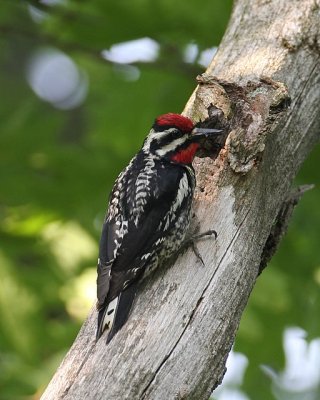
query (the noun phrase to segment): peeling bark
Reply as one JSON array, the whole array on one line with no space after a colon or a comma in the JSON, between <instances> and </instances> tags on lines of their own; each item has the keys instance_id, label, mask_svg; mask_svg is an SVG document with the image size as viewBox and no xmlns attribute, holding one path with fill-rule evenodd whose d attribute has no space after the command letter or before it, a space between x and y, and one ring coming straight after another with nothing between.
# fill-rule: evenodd
<instances>
[{"instance_id":1,"label":"peeling bark","mask_svg":"<svg viewBox=\"0 0 320 400\"><path fill-rule=\"evenodd\" d=\"M222 109L229 120L231 129L226 145L216 160L197 159L195 163L198 181L195 209L202 230L215 229L218 233L217 240L205 240L198 244L205 266L201 266L190 249L180 256L172 267L158 271L142 285L132 313L126 325L106 347L104 339L94 344L96 313L92 311L69 352L42 396L42 400L73 399L111 400L128 399L160 400L167 399L208 399L212 390L221 382L225 371L225 363L236 334L241 316L265 256L264 249L282 205L287 197L294 178L303 161L319 138L320 124L320 61L320 21L318 0L238 0L235 4L229 26L216 55L206 73L198 78L198 86L187 104L184 113L195 120L206 119L209 106L213 104Z\"/></svg>"}]
</instances>

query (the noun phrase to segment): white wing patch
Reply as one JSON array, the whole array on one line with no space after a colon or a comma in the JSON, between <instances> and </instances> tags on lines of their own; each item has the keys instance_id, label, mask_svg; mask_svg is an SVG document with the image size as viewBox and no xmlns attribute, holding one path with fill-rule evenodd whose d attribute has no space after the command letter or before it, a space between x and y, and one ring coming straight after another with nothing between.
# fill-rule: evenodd
<instances>
[{"instance_id":1,"label":"white wing patch","mask_svg":"<svg viewBox=\"0 0 320 400\"><path fill-rule=\"evenodd\" d=\"M136 180L135 185L134 203L131 210L131 216L133 216L135 225L138 226L139 219L143 216L144 208L147 202L147 198L150 194L151 189L152 185L151 186L150 181L154 176L154 172L155 162L152 156L149 156L146 161L144 169L140 172Z\"/></svg>"},{"instance_id":2,"label":"white wing patch","mask_svg":"<svg viewBox=\"0 0 320 400\"><path fill-rule=\"evenodd\" d=\"M169 211L166 215L164 219L164 228L162 229L167 230L169 227L171 222L175 219L176 213L176 212L181 205L184 199L189 195L190 191L187 174L185 172L180 180L176 198Z\"/></svg>"},{"instance_id":3,"label":"white wing patch","mask_svg":"<svg viewBox=\"0 0 320 400\"><path fill-rule=\"evenodd\" d=\"M117 255L118 249L120 248L122 241L123 237L128 233L128 221L121 221L119 218L115 223L118 228L119 229L116 229L115 233L117 237L118 238L114 239L115 247L113 253L113 259L115 259Z\"/></svg>"},{"instance_id":4,"label":"white wing patch","mask_svg":"<svg viewBox=\"0 0 320 400\"><path fill-rule=\"evenodd\" d=\"M112 193L112 198L108 206L108 221L110 221L114 220L116 216L120 214L119 205L121 199L123 198L124 192L122 189L123 187L122 180L124 176L127 172L132 166L135 156L130 162L126 168L121 172L115 182L114 187L114 188L118 188Z\"/></svg>"}]
</instances>

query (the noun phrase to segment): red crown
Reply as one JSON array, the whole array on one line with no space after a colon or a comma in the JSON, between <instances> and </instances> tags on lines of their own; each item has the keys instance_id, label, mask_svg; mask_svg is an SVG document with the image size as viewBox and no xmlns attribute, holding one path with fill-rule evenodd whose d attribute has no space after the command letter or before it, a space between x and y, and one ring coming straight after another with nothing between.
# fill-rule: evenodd
<instances>
[{"instance_id":1,"label":"red crown","mask_svg":"<svg viewBox=\"0 0 320 400\"><path fill-rule=\"evenodd\" d=\"M185 132L191 132L194 127L193 123L190 119L179 114L172 113L168 113L160 116L155 121L157 125L162 126L175 127L179 129L180 131Z\"/></svg>"}]
</instances>

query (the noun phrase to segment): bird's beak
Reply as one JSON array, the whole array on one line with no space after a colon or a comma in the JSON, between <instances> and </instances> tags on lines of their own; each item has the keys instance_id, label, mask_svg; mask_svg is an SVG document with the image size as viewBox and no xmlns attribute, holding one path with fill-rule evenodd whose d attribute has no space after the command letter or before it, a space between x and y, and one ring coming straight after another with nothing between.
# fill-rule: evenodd
<instances>
[{"instance_id":1,"label":"bird's beak","mask_svg":"<svg viewBox=\"0 0 320 400\"><path fill-rule=\"evenodd\" d=\"M223 133L223 130L219 129L201 128L197 127L192 130L192 136L199 139L206 138L212 135L219 135Z\"/></svg>"}]
</instances>

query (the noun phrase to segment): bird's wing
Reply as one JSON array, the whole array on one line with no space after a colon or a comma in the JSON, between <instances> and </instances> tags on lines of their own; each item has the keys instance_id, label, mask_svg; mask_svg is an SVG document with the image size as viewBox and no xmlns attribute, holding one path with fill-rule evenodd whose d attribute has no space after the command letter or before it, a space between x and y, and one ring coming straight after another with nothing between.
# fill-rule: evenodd
<instances>
[{"instance_id":1,"label":"bird's wing","mask_svg":"<svg viewBox=\"0 0 320 400\"><path fill-rule=\"evenodd\" d=\"M114 322L115 315L119 316L122 322L117 330L122 326L128 316L135 293L132 286L131 291L127 291L133 284L136 288L136 283L142 275L156 247L157 242L164 234L163 230L159 228L174 201L179 183L184 173L179 169L172 168L170 179L164 180L160 173L158 177L157 193L149 193L144 199L144 205L142 215L136 225L135 218L128 218L128 213L124 211L128 205L124 203L122 212L118 213L117 220L107 218L104 224L100 244L97 286L97 291L100 313L99 326L97 336L101 335L106 324L106 314L110 313L110 327L115 326L117 317ZM172 184L172 178L176 178L176 184ZM122 228L123 235L119 237L119 232ZM171 182L170 186L165 182ZM118 300L113 302L114 298Z\"/></svg>"},{"instance_id":2,"label":"bird's wing","mask_svg":"<svg viewBox=\"0 0 320 400\"><path fill-rule=\"evenodd\" d=\"M116 233L120 223L122 225L122 218L120 214L119 218L110 220L107 218L103 224L100 242L99 254L97 272L97 287L98 309L105 303L107 295L109 291L111 276L111 269L117 255L117 251L121 245L118 235Z\"/></svg>"}]
</instances>

